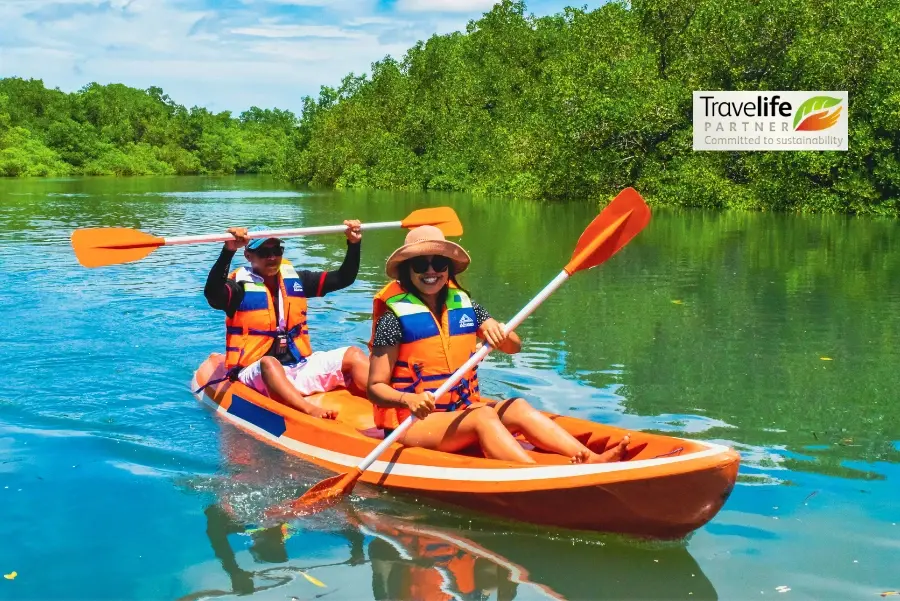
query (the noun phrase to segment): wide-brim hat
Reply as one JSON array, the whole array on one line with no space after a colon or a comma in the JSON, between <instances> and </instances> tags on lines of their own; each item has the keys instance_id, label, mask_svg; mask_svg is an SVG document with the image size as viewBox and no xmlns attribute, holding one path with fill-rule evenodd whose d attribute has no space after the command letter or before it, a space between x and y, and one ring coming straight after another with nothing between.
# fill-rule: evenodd
<instances>
[{"instance_id":1,"label":"wide-brim hat","mask_svg":"<svg viewBox=\"0 0 900 601\"><path fill-rule=\"evenodd\" d=\"M456 243L446 240L443 233L438 227L430 225L423 225L410 230L405 239L404 245L393 252L387 260L385 272L390 279L398 279L400 263L417 256L430 255L440 255L448 258L453 262L455 274L463 272L468 266L470 262L470 257L466 251Z\"/></svg>"}]
</instances>

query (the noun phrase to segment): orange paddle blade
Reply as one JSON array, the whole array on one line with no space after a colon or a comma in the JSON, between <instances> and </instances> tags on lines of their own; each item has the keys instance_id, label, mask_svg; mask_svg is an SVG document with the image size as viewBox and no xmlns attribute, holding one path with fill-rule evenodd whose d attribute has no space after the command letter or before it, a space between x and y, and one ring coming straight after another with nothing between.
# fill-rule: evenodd
<instances>
[{"instance_id":1,"label":"orange paddle blade","mask_svg":"<svg viewBox=\"0 0 900 601\"><path fill-rule=\"evenodd\" d=\"M72 247L79 262L85 267L95 267L136 261L150 254L157 248L165 243L164 238L155 236L129 228L109 227L111 228L88 228L75 230L71 237Z\"/></svg>"},{"instance_id":2,"label":"orange paddle blade","mask_svg":"<svg viewBox=\"0 0 900 601\"><path fill-rule=\"evenodd\" d=\"M433 225L441 229L445 236L461 236L463 233L463 227L455 211L449 207L437 207L431 208L421 209L414 211L401 221L402 228L409 229L423 225Z\"/></svg>"},{"instance_id":3,"label":"orange paddle blade","mask_svg":"<svg viewBox=\"0 0 900 601\"><path fill-rule=\"evenodd\" d=\"M571 275L578 271L592 268L606 261L622 248L650 222L650 210L638 192L632 188L626 188L590 223L579 239L570 261L563 269Z\"/></svg>"},{"instance_id":4,"label":"orange paddle blade","mask_svg":"<svg viewBox=\"0 0 900 601\"><path fill-rule=\"evenodd\" d=\"M362 473L358 468L354 471L330 477L319 482L300 497L294 500L285 506L277 507L266 511L266 517L283 519L316 513L334 505L350 492Z\"/></svg>"}]
</instances>

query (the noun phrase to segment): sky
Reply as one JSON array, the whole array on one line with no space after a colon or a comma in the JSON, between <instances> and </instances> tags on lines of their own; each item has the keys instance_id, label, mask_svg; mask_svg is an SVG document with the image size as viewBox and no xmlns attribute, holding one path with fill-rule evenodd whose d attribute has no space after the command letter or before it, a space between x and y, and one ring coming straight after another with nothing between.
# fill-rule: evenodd
<instances>
[{"instance_id":1,"label":"sky","mask_svg":"<svg viewBox=\"0 0 900 601\"><path fill-rule=\"evenodd\" d=\"M466 24L492 8L493 0L0 0L0 76L42 79L46 87L72 92L89 83L120 83L137 88L160 87L178 104L237 114L252 106L287 109L299 113L303 95L316 96L321 85L337 86L347 73L369 73L371 63L390 55L398 59L419 40L456 30L465 30ZM592 9L603 3L598 1L533 0L527 3L527 12L540 16L559 13L567 6Z\"/></svg>"}]
</instances>

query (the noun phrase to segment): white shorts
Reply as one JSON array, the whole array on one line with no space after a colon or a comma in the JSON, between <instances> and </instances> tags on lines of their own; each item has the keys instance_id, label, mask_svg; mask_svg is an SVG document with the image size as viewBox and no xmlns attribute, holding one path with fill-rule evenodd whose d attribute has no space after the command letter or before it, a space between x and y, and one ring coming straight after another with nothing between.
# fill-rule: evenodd
<instances>
[{"instance_id":1,"label":"white shorts","mask_svg":"<svg viewBox=\"0 0 900 601\"><path fill-rule=\"evenodd\" d=\"M307 358L306 362L293 366L282 366L288 378L302 395L307 396L317 393L325 392L346 386L346 381L341 369L344 355L350 347L343 347L332 350L315 352ZM262 377L260 361L256 361L239 372L238 377L239 381L266 396L270 396Z\"/></svg>"}]
</instances>

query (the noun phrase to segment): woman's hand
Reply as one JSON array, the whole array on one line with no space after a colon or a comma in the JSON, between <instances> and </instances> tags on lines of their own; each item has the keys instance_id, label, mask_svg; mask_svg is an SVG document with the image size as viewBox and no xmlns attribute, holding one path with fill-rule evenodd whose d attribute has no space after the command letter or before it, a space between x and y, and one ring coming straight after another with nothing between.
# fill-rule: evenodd
<instances>
[{"instance_id":1,"label":"woman's hand","mask_svg":"<svg viewBox=\"0 0 900 601\"><path fill-rule=\"evenodd\" d=\"M345 232L348 241L352 244L356 244L360 242L362 237L361 228L361 222L358 220L346 220L342 223L348 228Z\"/></svg>"},{"instance_id":2,"label":"woman's hand","mask_svg":"<svg viewBox=\"0 0 900 601\"><path fill-rule=\"evenodd\" d=\"M419 419L423 419L435 410L435 403L433 393L429 392L425 392L420 394L404 393L402 400L410 411Z\"/></svg>"},{"instance_id":3,"label":"woman's hand","mask_svg":"<svg viewBox=\"0 0 900 601\"><path fill-rule=\"evenodd\" d=\"M509 338L508 334L504 332L504 325L492 319L491 319L483 323L481 333L485 341L495 349L499 349L504 342Z\"/></svg>"},{"instance_id":4,"label":"woman's hand","mask_svg":"<svg viewBox=\"0 0 900 601\"><path fill-rule=\"evenodd\" d=\"M481 338L493 348L509 354L513 354L518 353L521 349L521 339L513 332L504 333L505 325L496 321L495 319L489 318L479 327L478 336ZM476 347L476 352L481 348Z\"/></svg>"},{"instance_id":5,"label":"woman's hand","mask_svg":"<svg viewBox=\"0 0 900 601\"><path fill-rule=\"evenodd\" d=\"M227 229L227 232L231 234L235 239L227 241L225 243L225 248L231 251L236 251L249 243L248 232L247 228L241 227L233 227Z\"/></svg>"}]
</instances>

